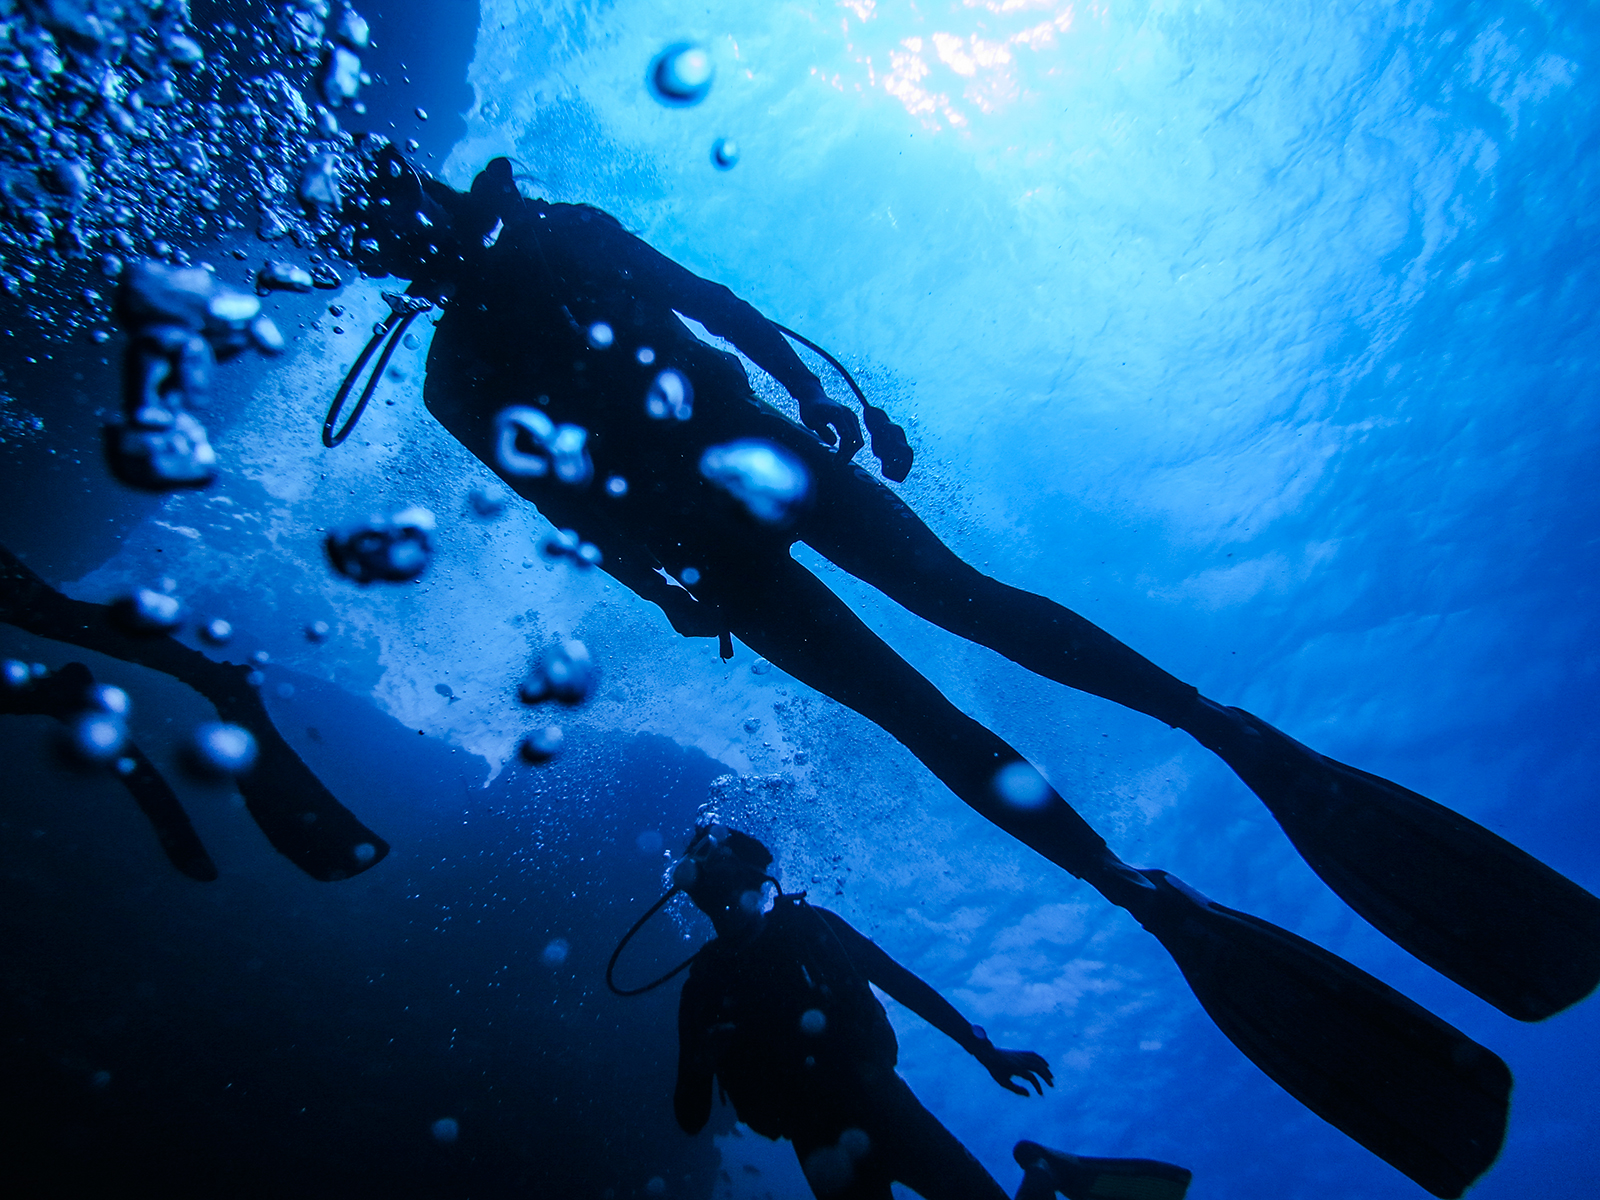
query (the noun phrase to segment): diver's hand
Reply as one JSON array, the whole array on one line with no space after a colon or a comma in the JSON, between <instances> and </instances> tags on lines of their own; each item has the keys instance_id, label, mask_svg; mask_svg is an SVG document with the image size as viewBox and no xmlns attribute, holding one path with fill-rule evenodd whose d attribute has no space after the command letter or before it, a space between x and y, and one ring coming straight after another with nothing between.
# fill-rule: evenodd
<instances>
[{"instance_id":1,"label":"diver's hand","mask_svg":"<svg viewBox=\"0 0 1600 1200\"><path fill-rule=\"evenodd\" d=\"M977 1054L978 1059L1000 1086L1014 1093L1027 1096L1028 1088L1013 1082L1013 1078L1020 1078L1032 1086L1037 1093L1042 1095L1041 1081L1053 1087L1053 1077L1045 1059L1036 1053L1028 1051L1000 1049L988 1045Z\"/></svg>"},{"instance_id":2,"label":"diver's hand","mask_svg":"<svg viewBox=\"0 0 1600 1200\"><path fill-rule=\"evenodd\" d=\"M859 422L850 409L830 399L820 391L814 396L797 399L801 422L827 446L839 445L838 454L845 462L851 459L865 445Z\"/></svg>"},{"instance_id":3,"label":"diver's hand","mask_svg":"<svg viewBox=\"0 0 1600 1200\"><path fill-rule=\"evenodd\" d=\"M914 458L903 428L891 421L883 409L870 405L863 405L863 415L871 440L872 452L878 458L884 477L894 482L903 482L909 474Z\"/></svg>"}]
</instances>

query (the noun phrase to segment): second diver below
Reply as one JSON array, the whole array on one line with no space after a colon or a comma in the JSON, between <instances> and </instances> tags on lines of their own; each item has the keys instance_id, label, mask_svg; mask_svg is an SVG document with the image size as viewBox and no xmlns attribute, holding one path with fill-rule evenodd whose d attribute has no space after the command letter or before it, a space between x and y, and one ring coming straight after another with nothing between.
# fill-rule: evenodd
<instances>
[{"instance_id":1,"label":"second diver below","mask_svg":"<svg viewBox=\"0 0 1600 1200\"><path fill-rule=\"evenodd\" d=\"M675 1116L686 1133L699 1133L711 1116L713 1082L718 1083L742 1122L764 1137L789 1139L818 1200L889 1200L892 1182L900 1182L928 1200L1005 1200L1005 1193L987 1171L917 1098L896 1072L898 1044L883 1007L868 985L876 985L971 1053L1000 1086L1022 1095L1053 1081L1047 1062L1035 1052L997 1048L936 991L834 913L809 905L802 895L783 895L764 913L762 891L773 856L762 843L738 830L699 827L675 873L678 886L711 921L718 935L696 954L681 994ZM1079 1157L1023 1140L1013 1152L1025 1174L1015 1200L1047 1200L1058 1193L1072 1200L1183 1200L1192 1174L1184 1168L1151 1160Z\"/></svg>"}]
</instances>

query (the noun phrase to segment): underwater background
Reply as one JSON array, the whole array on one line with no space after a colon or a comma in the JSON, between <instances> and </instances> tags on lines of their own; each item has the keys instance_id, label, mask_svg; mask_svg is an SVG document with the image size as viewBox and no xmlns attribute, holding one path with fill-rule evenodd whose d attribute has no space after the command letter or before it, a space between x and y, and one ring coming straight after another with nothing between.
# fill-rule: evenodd
<instances>
[{"instance_id":1,"label":"underwater background","mask_svg":"<svg viewBox=\"0 0 1600 1200\"><path fill-rule=\"evenodd\" d=\"M417 159L459 189L494 155L511 155L545 198L599 205L661 251L831 350L907 431L919 461L900 492L957 553L1000 580L1062 601L1222 703L1240 704L1329 755L1394 779L1476 819L1593 891L1600 890L1596 484L1600 355L1600 16L1592 4L812 0L373 3L365 114L349 125L418 141ZM736 1127L726 1108L693 1140L672 1122L676 987L619 1000L601 979L612 946L656 895L701 806L770 842L783 883L840 912L1006 1044L1045 1054L1058 1083L1043 1099L1004 1096L962 1051L891 1002L906 1081L1009 1190L1015 1140L1189 1165L1194 1199L1411 1197L1425 1194L1267 1081L1209 1022L1162 949L1127 916L972 813L886 734L736 647L729 662L604 575L540 553L551 527L519 499L487 517L468 498L493 478L421 408L425 318L348 443L329 451L318 438L326 407L384 306L382 280L266 300L288 349L222 365L205 419L222 471L212 488L155 496L117 483L101 456L101 425L121 404L120 343L94 259L9 241L0 311L0 541L66 594L103 603L166 578L194 617L232 622L231 662L264 651L262 694L282 734L340 800L393 847L369 872L317 883L271 849L230 787L171 777L220 875L207 884L180 876L115 778L64 769L43 716L0 720L0 1084L5 1168L29 1195L115 1194L154 1179L170 1195L805 1197L791 1151ZM1021 749L1129 862L1156 866L1344 955L1501 1054L1517 1076L1506 1148L1474 1198L1600 1195L1600 1004L1520 1026L1409 958L1336 900L1232 773L1181 733L1050 682L916 620L803 547L795 553L961 707ZM133 696L131 732L153 762L170 762L210 706L169 677L0 626L0 657L89 667ZM360 587L328 568L325 531L417 503L438 515L437 555L419 583ZM576 636L600 669L595 697L561 716L564 752L534 767L515 750L548 716L515 700L531 660ZM206 218L157 233L246 292L261 261L305 252ZM702 104L671 108L644 87L651 57L679 40L707 46L717 75ZM677 961L709 933L681 902L630 949L630 979ZM277 5L193 3L191 28L202 47L277 19ZM731 170L712 162L720 138L741 151ZM843 381L802 351L836 399Z\"/></svg>"}]
</instances>

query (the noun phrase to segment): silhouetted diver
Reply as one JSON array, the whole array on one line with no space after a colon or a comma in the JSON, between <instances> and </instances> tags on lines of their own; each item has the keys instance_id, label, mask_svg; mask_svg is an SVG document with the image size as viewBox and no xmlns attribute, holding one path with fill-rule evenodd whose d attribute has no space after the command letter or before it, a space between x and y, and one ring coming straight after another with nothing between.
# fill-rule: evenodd
<instances>
[{"instance_id":1,"label":"silhouetted diver","mask_svg":"<svg viewBox=\"0 0 1600 1200\"><path fill-rule=\"evenodd\" d=\"M1455 1195L1495 1158L1510 1080L1499 1060L1420 1008L1396 1025L1375 1014L1402 999L1364 975L1372 1056L1336 1054L1301 1037L1293 1064L1275 1048L1303 1018L1254 1001L1277 987L1314 989L1334 1004L1349 965L1327 954L1303 970L1310 943L1200 898L1164 874L1126 865L1057 793L1026 807L1004 801L995 776L1022 756L956 708L788 552L798 539L922 617L1042 675L1181 727L1222 757L1267 805L1303 856L1348 903L1405 949L1516 1018L1537 1021L1586 996L1600 979L1600 900L1487 830L1401 787L1320 756L1246 712L1219 706L1062 605L992 580L955 556L888 487L848 461L863 442L853 413L831 401L773 324L731 293L666 259L598 209L522 197L507 159L492 160L465 195L419 173L390 146L381 147L348 218L361 269L411 279L411 294L446 303L429 352L424 402L445 428L552 521L602 548L606 572L657 605L684 636L736 635L784 671L881 725L975 810L1131 912L1165 943L1216 1022L1272 1076L1325 1117L1440 1195ZM789 523L758 522L699 471L706 449L747 438L778 446L804 464L814 485L808 502ZM500 412L535 402L550 420L586 428L594 475L576 483L508 471L500 458ZM1450 1116L1436 1120L1412 1100L1381 1099L1369 1087L1403 1045L1426 1046L1412 1065ZM693 336L679 312L734 344L795 396L804 428L754 396L740 361ZM652 420L643 400L665 367L692 380L695 402L691 420ZM886 430L880 455L898 470L905 461ZM1327 1084L1348 1068L1362 1078L1343 1088ZM396 297L395 337L406 301Z\"/></svg>"},{"instance_id":2,"label":"silhouetted diver","mask_svg":"<svg viewBox=\"0 0 1600 1200\"><path fill-rule=\"evenodd\" d=\"M697 952L681 993L678 1019L679 1055L673 1108L680 1127L693 1135L706 1125L716 1081L743 1122L762 1136L789 1139L815 1195L824 1200L887 1200L894 1180L933 1200L1005 1200L1004 1191L960 1142L920 1103L896 1071L898 1040L870 985L876 985L972 1054L998 1084L1022 1096L1054 1083L1046 1060L1034 1052L998 1048L936 991L834 913L807 905L804 896L779 894L771 911L763 912L761 894L773 856L759 840L719 825L698 828L673 878L716 929L717 936ZM1192 1175L1187 1169L1150 1160L1083 1158L1021 1141L1015 1155L1026 1172L1017 1199L1138 1197L1142 1200L1182 1200Z\"/></svg>"}]
</instances>

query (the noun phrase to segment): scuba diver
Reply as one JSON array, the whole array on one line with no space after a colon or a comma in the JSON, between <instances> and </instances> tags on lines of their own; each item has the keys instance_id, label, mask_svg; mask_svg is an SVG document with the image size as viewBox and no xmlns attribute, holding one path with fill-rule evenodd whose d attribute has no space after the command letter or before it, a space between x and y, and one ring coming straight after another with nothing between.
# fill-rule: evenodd
<instances>
[{"instance_id":1,"label":"scuba diver","mask_svg":"<svg viewBox=\"0 0 1600 1200\"><path fill-rule=\"evenodd\" d=\"M895 1180L931 1200L1003 1200L1005 1194L988 1172L919 1101L896 1072L897 1041L883 1006L868 985L876 985L970 1052L1001 1087L1024 1096L1054 1082L1046 1061L1035 1052L997 1048L944 998L834 913L808 905L803 894L786 894L769 873L772 853L756 838L720 825L699 826L674 871L671 897L681 890L711 920L717 935L692 957L678 1007L679 1055L673 1111L688 1134L698 1133L709 1120L715 1081L747 1127L771 1139L788 1138L818 1200L887 1200ZM1078 1157L1023 1140L1013 1152L1025 1174L1016 1200L1137 1197L1141 1200L1182 1200L1192 1176L1187 1169L1151 1160ZM763 887L770 882L779 889L774 906L764 913Z\"/></svg>"},{"instance_id":2,"label":"scuba diver","mask_svg":"<svg viewBox=\"0 0 1600 1200\"><path fill-rule=\"evenodd\" d=\"M1493 1161L1503 1129L1510 1077L1497 1057L1347 963L1273 926L1215 904L1163 872L1128 865L1006 742L956 707L789 553L798 540L926 620L999 653L1028 670L1179 727L1220 756L1268 807L1303 857L1348 904L1410 953L1517 1019L1540 1020L1580 1000L1600 982L1600 900L1496 835L1408 789L1319 755L1251 714L1213 702L1065 606L987 577L956 556L884 482L851 461L864 442L854 413L830 399L773 322L727 290L668 260L599 209L524 197L507 158L492 159L463 194L418 171L393 146L372 139L359 148L361 187L342 213L346 251L365 274L411 281L336 396L322 435L331 448L351 432L407 322L436 303L443 307L427 358L424 404L440 424L552 522L597 549L602 569L661 610L682 636L737 637L793 677L880 725L974 810L1134 915L1172 954L1207 1011L1244 1052L1307 1105L1439 1195L1455 1195ZM781 384L798 404L799 424L755 396L740 360L694 335L679 313L729 342ZM885 477L902 480L912 461L903 433L869 405L865 421ZM1345 1013L1355 992L1367 998L1359 1053L1315 1032L1320 1020ZM358 374L388 339L354 412L335 428ZM723 467L753 446L759 467L730 489ZM1408 1100L1385 1084L1403 1058L1413 1076Z\"/></svg>"}]
</instances>

